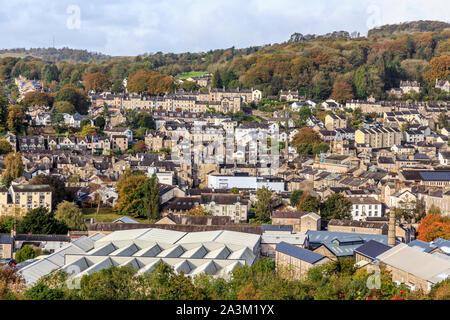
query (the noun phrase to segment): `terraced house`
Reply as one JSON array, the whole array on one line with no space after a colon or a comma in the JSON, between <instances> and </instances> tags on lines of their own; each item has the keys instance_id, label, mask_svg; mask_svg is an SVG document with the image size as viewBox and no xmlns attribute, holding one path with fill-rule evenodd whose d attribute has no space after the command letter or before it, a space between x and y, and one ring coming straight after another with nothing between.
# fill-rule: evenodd
<instances>
[{"instance_id":1,"label":"terraced house","mask_svg":"<svg viewBox=\"0 0 450 320\"><path fill-rule=\"evenodd\" d=\"M23 215L29 210L41 207L47 208L50 212L52 208L52 192L49 185L30 185L12 184L9 189L3 186L0 190L0 215Z\"/></svg>"},{"instance_id":2,"label":"terraced house","mask_svg":"<svg viewBox=\"0 0 450 320\"><path fill-rule=\"evenodd\" d=\"M400 144L402 140L402 133L399 129L395 128L383 127L378 128L358 129L355 133L355 143L363 145L368 145L373 148L390 148L395 145Z\"/></svg>"}]
</instances>

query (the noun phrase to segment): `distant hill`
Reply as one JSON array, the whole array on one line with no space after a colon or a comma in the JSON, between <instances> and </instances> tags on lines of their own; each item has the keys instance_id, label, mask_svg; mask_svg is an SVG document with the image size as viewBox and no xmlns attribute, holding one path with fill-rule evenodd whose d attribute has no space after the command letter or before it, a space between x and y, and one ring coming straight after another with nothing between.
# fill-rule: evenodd
<instances>
[{"instance_id":1,"label":"distant hill","mask_svg":"<svg viewBox=\"0 0 450 320\"><path fill-rule=\"evenodd\" d=\"M6 56L21 57L30 56L42 59L42 60L52 62L64 61L75 62L101 62L106 61L111 59L110 56L99 53L93 52L89 52L85 50L70 49L70 48L65 47L60 49L52 48L33 48L27 49L23 48L5 49L0 49L0 56L4 57Z\"/></svg>"},{"instance_id":2,"label":"distant hill","mask_svg":"<svg viewBox=\"0 0 450 320\"><path fill-rule=\"evenodd\" d=\"M392 34L408 33L419 32L423 32L440 31L450 27L449 23L439 21L423 20L418 21L408 22L398 24L386 25L381 26L376 28L374 28L368 31L368 36L376 36L374 35L380 36Z\"/></svg>"},{"instance_id":3,"label":"distant hill","mask_svg":"<svg viewBox=\"0 0 450 320\"><path fill-rule=\"evenodd\" d=\"M361 35L357 32L355 32L351 34L349 32L345 31L333 31L335 32L325 34L323 35L310 34L304 35L300 33L295 33L291 35L289 42L295 42L310 41L318 39L333 39L344 38L348 39L358 37Z\"/></svg>"}]
</instances>

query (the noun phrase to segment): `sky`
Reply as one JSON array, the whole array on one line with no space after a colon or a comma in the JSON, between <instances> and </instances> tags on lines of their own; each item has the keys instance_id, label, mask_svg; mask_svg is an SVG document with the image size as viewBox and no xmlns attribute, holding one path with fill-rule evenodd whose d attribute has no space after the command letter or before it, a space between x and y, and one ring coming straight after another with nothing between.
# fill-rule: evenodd
<instances>
[{"instance_id":1,"label":"sky","mask_svg":"<svg viewBox=\"0 0 450 320\"><path fill-rule=\"evenodd\" d=\"M295 32L306 34L323 34L334 31L344 30L350 32L356 31L365 36L370 28L382 25L418 20L436 20L449 22L450 12L450 2L446 0L258 0L73 0L0 0L0 48L32 48L53 47L53 43L56 48L67 47L102 53L115 56L129 56L160 51L165 53L198 52L234 47L239 48L285 42Z\"/></svg>"}]
</instances>

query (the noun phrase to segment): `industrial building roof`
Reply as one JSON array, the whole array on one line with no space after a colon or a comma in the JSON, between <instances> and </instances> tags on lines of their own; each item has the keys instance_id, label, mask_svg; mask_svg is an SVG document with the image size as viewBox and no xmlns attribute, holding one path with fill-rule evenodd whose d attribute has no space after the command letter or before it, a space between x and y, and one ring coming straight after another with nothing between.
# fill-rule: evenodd
<instances>
[{"instance_id":1,"label":"industrial building roof","mask_svg":"<svg viewBox=\"0 0 450 320\"><path fill-rule=\"evenodd\" d=\"M278 232L280 233L272 232L264 232L261 237L261 244L277 244L281 242L284 242L295 245L300 245L305 246L307 245L308 237L306 234L298 233L294 233Z\"/></svg>"},{"instance_id":2,"label":"industrial building roof","mask_svg":"<svg viewBox=\"0 0 450 320\"><path fill-rule=\"evenodd\" d=\"M320 231L308 230L306 234L309 236L309 244L315 247L322 245L326 246L330 251L338 257L349 256L353 256L354 250L358 248L363 244L371 240L387 245L388 241L388 236L386 235L371 234L351 233L342 232Z\"/></svg>"},{"instance_id":3,"label":"industrial building roof","mask_svg":"<svg viewBox=\"0 0 450 320\"><path fill-rule=\"evenodd\" d=\"M204 272L216 276L227 276L237 265L251 265L256 259L261 239L260 235L223 230L190 233L156 228L147 229L133 229L114 232L108 235L97 234L77 239L69 245L43 259L24 267L21 272L27 283L34 283L41 277L57 269L68 271L76 270L75 277L79 277L112 266L120 266L131 265L140 273L151 272L158 262L164 262L172 266L178 272L183 270L185 274L194 275Z\"/></svg>"},{"instance_id":4,"label":"industrial building roof","mask_svg":"<svg viewBox=\"0 0 450 320\"><path fill-rule=\"evenodd\" d=\"M422 252L402 243L394 247L378 256L377 259L381 262L401 270L407 272L432 283L437 283L446 279L450 274L450 261L441 258L435 255Z\"/></svg>"}]
</instances>

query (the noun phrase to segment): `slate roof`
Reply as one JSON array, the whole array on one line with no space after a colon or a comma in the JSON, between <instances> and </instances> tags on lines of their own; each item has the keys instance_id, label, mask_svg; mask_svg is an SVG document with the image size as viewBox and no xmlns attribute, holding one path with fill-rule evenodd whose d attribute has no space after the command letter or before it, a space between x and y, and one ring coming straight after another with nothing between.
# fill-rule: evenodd
<instances>
[{"instance_id":1,"label":"slate roof","mask_svg":"<svg viewBox=\"0 0 450 320\"><path fill-rule=\"evenodd\" d=\"M409 246L413 248L423 252L428 253L436 249L437 248L439 248L448 255L450 255L450 240L446 240L439 238L432 242L425 242L417 239L410 242L408 245Z\"/></svg>"},{"instance_id":2,"label":"slate roof","mask_svg":"<svg viewBox=\"0 0 450 320\"><path fill-rule=\"evenodd\" d=\"M434 171L432 172L420 172L419 174L422 178L423 180L427 181L431 181L442 180L449 181L450 179L450 171Z\"/></svg>"},{"instance_id":3,"label":"slate roof","mask_svg":"<svg viewBox=\"0 0 450 320\"><path fill-rule=\"evenodd\" d=\"M331 219L328 224L328 226L347 226L356 227L369 228L382 229L388 224L386 223L375 222L365 221L347 220L335 219Z\"/></svg>"},{"instance_id":4,"label":"slate roof","mask_svg":"<svg viewBox=\"0 0 450 320\"><path fill-rule=\"evenodd\" d=\"M124 216L120 218L113 221L113 223L120 223L118 222L125 223L133 223L138 224L139 222L127 216Z\"/></svg>"},{"instance_id":5,"label":"slate roof","mask_svg":"<svg viewBox=\"0 0 450 320\"><path fill-rule=\"evenodd\" d=\"M0 244L12 244L13 242L13 241L12 237L8 234L0 234Z\"/></svg>"},{"instance_id":6,"label":"slate roof","mask_svg":"<svg viewBox=\"0 0 450 320\"><path fill-rule=\"evenodd\" d=\"M445 240L441 238L440 238L433 241L433 244L438 247L448 255L450 255L450 240Z\"/></svg>"},{"instance_id":7,"label":"slate roof","mask_svg":"<svg viewBox=\"0 0 450 320\"><path fill-rule=\"evenodd\" d=\"M279 252L283 253L301 260L309 263L314 264L326 257L324 256L316 253L305 249L294 246L285 242L281 242L276 245L276 251Z\"/></svg>"},{"instance_id":8,"label":"slate roof","mask_svg":"<svg viewBox=\"0 0 450 320\"><path fill-rule=\"evenodd\" d=\"M372 259L374 259L379 255L390 249L391 247L379 242L373 240L369 240L369 241L354 250L356 252Z\"/></svg>"},{"instance_id":9,"label":"slate roof","mask_svg":"<svg viewBox=\"0 0 450 320\"><path fill-rule=\"evenodd\" d=\"M312 247L318 247L322 245L326 246L330 251L338 257L351 256L353 255L355 249L359 248L363 244L371 240L373 240L387 245L388 241L388 235L368 234L341 232L322 231L308 230L306 234L309 236L309 242Z\"/></svg>"},{"instance_id":10,"label":"slate roof","mask_svg":"<svg viewBox=\"0 0 450 320\"><path fill-rule=\"evenodd\" d=\"M49 185L14 185L14 184L10 187L12 187L14 192L51 192L51 189Z\"/></svg>"},{"instance_id":11,"label":"slate roof","mask_svg":"<svg viewBox=\"0 0 450 320\"><path fill-rule=\"evenodd\" d=\"M262 227L262 231L279 231L292 232L293 228L291 225L267 225L263 224Z\"/></svg>"},{"instance_id":12,"label":"slate roof","mask_svg":"<svg viewBox=\"0 0 450 320\"><path fill-rule=\"evenodd\" d=\"M307 213L309 212L303 212L287 211L283 212L281 211L277 211L279 212L274 212L273 211L271 219L278 218L285 219L283 218L290 219L299 219L305 215L309 214Z\"/></svg>"}]
</instances>

